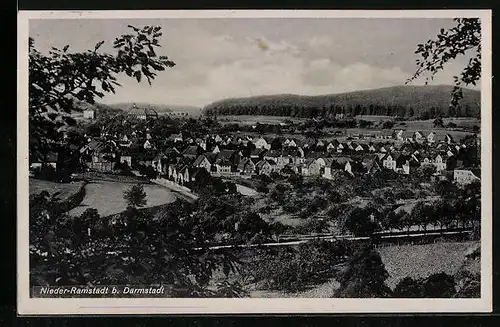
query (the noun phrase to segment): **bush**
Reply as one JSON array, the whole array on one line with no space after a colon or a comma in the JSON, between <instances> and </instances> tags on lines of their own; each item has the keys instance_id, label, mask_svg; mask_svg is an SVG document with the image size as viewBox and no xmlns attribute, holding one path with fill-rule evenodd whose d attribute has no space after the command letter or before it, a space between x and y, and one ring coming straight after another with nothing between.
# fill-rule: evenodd
<instances>
[{"instance_id":1,"label":"bush","mask_svg":"<svg viewBox=\"0 0 500 327\"><path fill-rule=\"evenodd\" d=\"M275 251L270 251L260 255L257 260L250 264L247 271L253 277L256 282L260 282L265 289L271 289L289 292L294 292L302 290L309 285L323 282L334 275L334 266L345 258L349 254L349 249L343 243L338 242L313 241L302 245L298 249L288 248L281 248Z\"/></svg>"}]
</instances>

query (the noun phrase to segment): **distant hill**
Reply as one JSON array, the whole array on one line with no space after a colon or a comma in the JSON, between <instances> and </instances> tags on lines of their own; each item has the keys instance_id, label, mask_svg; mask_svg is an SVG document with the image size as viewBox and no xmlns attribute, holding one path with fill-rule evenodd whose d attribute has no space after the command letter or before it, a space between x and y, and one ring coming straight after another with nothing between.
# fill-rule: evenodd
<instances>
[{"instance_id":1,"label":"distant hill","mask_svg":"<svg viewBox=\"0 0 500 327\"><path fill-rule=\"evenodd\" d=\"M426 119L433 118L437 116L480 117L480 92L468 89L463 90L464 97L461 101L459 109L449 108L451 94L453 87L446 85L436 86L398 86L336 94L308 96L290 94L270 95L227 99L215 102L204 108L204 113L222 115L258 115L304 117L313 117L341 113L352 116L359 115L379 115L415 117Z\"/></svg>"},{"instance_id":2,"label":"distant hill","mask_svg":"<svg viewBox=\"0 0 500 327\"><path fill-rule=\"evenodd\" d=\"M171 105L156 104L144 103L135 103L138 108L145 109L152 109L156 111L160 115L165 113L174 112L184 112L188 113L193 112L200 111L200 108L195 107L191 106ZM108 105L109 107L122 110L127 113L134 105L134 103L115 103L117 104L112 104Z\"/></svg>"}]
</instances>

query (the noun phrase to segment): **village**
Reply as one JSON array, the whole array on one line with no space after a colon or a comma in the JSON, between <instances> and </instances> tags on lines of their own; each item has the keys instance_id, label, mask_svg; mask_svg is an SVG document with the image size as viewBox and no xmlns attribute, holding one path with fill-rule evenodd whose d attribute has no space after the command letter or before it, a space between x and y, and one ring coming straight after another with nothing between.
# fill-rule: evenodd
<instances>
[{"instance_id":1,"label":"village","mask_svg":"<svg viewBox=\"0 0 500 327\"><path fill-rule=\"evenodd\" d=\"M128 170L151 177L167 179L179 185L189 185L196 182L198 176L205 174L228 178L232 177L249 178L255 175L285 174L290 171L303 176L317 176L327 179L332 179L335 171L341 171L350 176L372 174L382 169L387 169L403 175L411 175L421 167L426 166L432 169L431 181L442 180L449 180L461 185L480 180L480 166L479 161L480 141L479 134L457 140L444 130L423 132L419 131L410 132L403 129L394 129L384 130L380 133L359 133L325 139L317 139L298 134L291 137L272 135L246 135L242 133L201 135L195 131L182 131L161 139L147 128L133 129L131 133L110 133L105 130L98 135L84 135L82 146L72 147L80 162L87 170L109 173L122 169ZM30 166L32 170L39 169L45 164L57 169L58 153L52 151L41 159L32 161ZM158 118L149 111L136 108L134 113L130 113L125 117L146 123ZM93 114L86 116L93 119ZM63 139L67 136L62 132Z\"/></svg>"}]
</instances>

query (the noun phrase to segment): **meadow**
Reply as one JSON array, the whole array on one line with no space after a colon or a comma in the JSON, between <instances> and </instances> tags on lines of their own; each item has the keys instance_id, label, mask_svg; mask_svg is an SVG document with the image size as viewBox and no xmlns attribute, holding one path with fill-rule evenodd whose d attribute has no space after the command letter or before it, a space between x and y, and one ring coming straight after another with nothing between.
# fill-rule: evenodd
<instances>
[{"instance_id":1,"label":"meadow","mask_svg":"<svg viewBox=\"0 0 500 327\"><path fill-rule=\"evenodd\" d=\"M123 193L132 186L130 184L105 181L95 181L86 185L86 196L80 205L69 212L70 215L75 216L79 215L84 212L87 208L94 208L98 210L99 214L103 217L122 212L126 209L126 203L123 197ZM147 196L147 203L145 207L153 207L169 203L174 202L176 198L174 194L167 189L157 185L147 184L143 186Z\"/></svg>"},{"instance_id":2,"label":"meadow","mask_svg":"<svg viewBox=\"0 0 500 327\"><path fill-rule=\"evenodd\" d=\"M405 277L420 278L424 278L436 273L444 272L450 275L455 275L460 269L465 261L465 257L470 248L478 246L480 242L474 241L468 242L442 242L430 244L418 245L406 245L382 247L378 249L386 269L390 276L386 282L390 288L394 288L399 281Z\"/></svg>"},{"instance_id":3,"label":"meadow","mask_svg":"<svg viewBox=\"0 0 500 327\"><path fill-rule=\"evenodd\" d=\"M47 191L51 196L56 196L59 200L63 201L69 197L77 193L84 184L83 182L59 183L48 181L31 178L29 180L29 194L30 196L38 194L43 191Z\"/></svg>"}]
</instances>

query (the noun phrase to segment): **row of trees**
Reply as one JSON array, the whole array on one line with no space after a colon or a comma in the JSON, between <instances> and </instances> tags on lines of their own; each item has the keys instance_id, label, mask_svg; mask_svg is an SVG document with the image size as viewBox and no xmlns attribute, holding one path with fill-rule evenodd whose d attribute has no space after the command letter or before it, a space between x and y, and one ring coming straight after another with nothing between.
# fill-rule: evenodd
<instances>
[{"instance_id":1,"label":"row of trees","mask_svg":"<svg viewBox=\"0 0 500 327\"><path fill-rule=\"evenodd\" d=\"M449 117L479 117L479 110L466 103L463 107L438 107L434 106L422 108L409 105L392 105L366 104L346 105L326 104L322 105L294 104L269 104L243 105L227 104L226 103L210 106L206 111L207 115L215 116L220 115L261 115L308 118L334 116L338 114L343 114L350 117L361 115L393 116L424 119L433 119L440 116Z\"/></svg>"}]
</instances>

